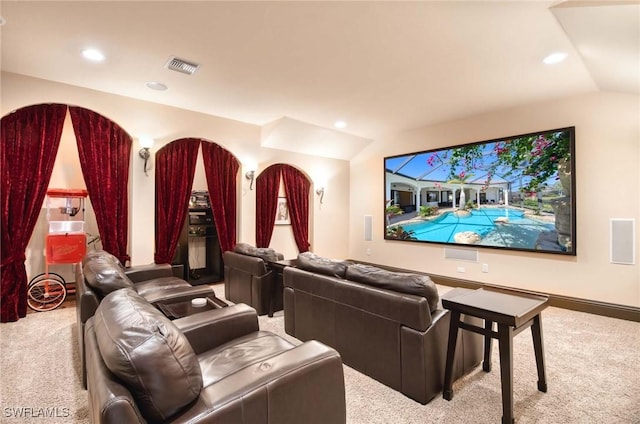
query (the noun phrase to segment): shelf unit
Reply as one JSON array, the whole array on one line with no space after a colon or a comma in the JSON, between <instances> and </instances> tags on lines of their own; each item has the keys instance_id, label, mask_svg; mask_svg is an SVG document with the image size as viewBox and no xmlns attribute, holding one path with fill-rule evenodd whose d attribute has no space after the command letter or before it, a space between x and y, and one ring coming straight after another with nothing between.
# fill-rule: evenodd
<instances>
[{"instance_id":1,"label":"shelf unit","mask_svg":"<svg viewBox=\"0 0 640 424\"><path fill-rule=\"evenodd\" d=\"M224 271L221 248L215 226L211 207L194 207L189 209L181 234L176 252L174 263L184 265L184 274L183 278L193 285L209 284L224 281Z\"/></svg>"}]
</instances>

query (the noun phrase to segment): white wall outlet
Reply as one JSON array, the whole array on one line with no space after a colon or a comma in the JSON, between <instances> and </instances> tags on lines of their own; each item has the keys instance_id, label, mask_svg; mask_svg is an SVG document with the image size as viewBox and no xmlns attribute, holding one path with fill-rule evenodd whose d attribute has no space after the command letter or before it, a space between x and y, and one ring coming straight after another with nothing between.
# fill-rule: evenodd
<instances>
[{"instance_id":1,"label":"white wall outlet","mask_svg":"<svg viewBox=\"0 0 640 424\"><path fill-rule=\"evenodd\" d=\"M366 255L369 256L371 255L371 250L372 249L368 248L366 250Z\"/></svg>"},{"instance_id":2,"label":"white wall outlet","mask_svg":"<svg viewBox=\"0 0 640 424\"><path fill-rule=\"evenodd\" d=\"M489 265L485 263L483 264L482 265L482 272L484 273L488 273L489 271Z\"/></svg>"},{"instance_id":3,"label":"white wall outlet","mask_svg":"<svg viewBox=\"0 0 640 424\"><path fill-rule=\"evenodd\" d=\"M465 267L461 266L458 266L457 268L457 272L460 273L465 273L466 271Z\"/></svg>"}]
</instances>

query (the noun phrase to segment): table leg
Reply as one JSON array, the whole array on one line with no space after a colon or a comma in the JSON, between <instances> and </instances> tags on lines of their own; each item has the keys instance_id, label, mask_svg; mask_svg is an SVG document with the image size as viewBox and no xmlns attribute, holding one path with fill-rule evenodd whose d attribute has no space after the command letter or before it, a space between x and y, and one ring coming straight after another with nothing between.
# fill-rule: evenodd
<instances>
[{"instance_id":1,"label":"table leg","mask_svg":"<svg viewBox=\"0 0 640 424\"><path fill-rule=\"evenodd\" d=\"M278 279L276 268L275 270L272 265L270 283L269 290L268 313L268 317L273 317L274 313L275 305L276 281L277 277Z\"/></svg>"},{"instance_id":2,"label":"table leg","mask_svg":"<svg viewBox=\"0 0 640 424\"><path fill-rule=\"evenodd\" d=\"M460 316L460 312L456 311L451 311L447 351L446 365L445 370L443 394L443 398L449 401L453 398L452 381L454 360Z\"/></svg>"},{"instance_id":3,"label":"table leg","mask_svg":"<svg viewBox=\"0 0 640 424\"><path fill-rule=\"evenodd\" d=\"M482 366L485 372L491 372L491 354L493 337L487 333L493 331L493 321L485 319L485 327L484 327L487 332L484 337L484 358Z\"/></svg>"},{"instance_id":4,"label":"table leg","mask_svg":"<svg viewBox=\"0 0 640 424\"><path fill-rule=\"evenodd\" d=\"M514 423L513 410L513 365L512 361L513 355L513 327L506 325L498 324L499 354L500 358L501 384L503 409L502 424L508 424Z\"/></svg>"},{"instance_id":5,"label":"table leg","mask_svg":"<svg viewBox=\"0 0 640 424\"><path fill-rule=\"evenodd\" d=\"M535 353L538 377L538 390L547 393L547 388L545 367L544 360L544 352L542 331L540 314L533 318L533 323L531 327L534 349Z\"/></svg>"},{"instance_id":6,"label":"table leg","mask_svg":"<svg viewBox=\"0 0 640 424\"><path fill-rule=\"evenodd\" d=\"M274 316L275 302L275 290L276 292L275 285L275 281L272 281L269 298L268 313L268 317L272 317Z\"/></svg>"}]
</instances>

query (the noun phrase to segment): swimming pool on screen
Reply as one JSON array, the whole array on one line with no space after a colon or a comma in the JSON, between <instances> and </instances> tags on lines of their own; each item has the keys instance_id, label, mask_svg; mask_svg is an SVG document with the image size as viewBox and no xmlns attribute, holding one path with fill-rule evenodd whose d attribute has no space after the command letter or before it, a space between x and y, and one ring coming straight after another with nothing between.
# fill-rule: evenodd
<instances>
[{"instance_id":1,"label":"swimming pool on screen","mask_svg":"<svg viewBox=\"0 0 640 424\"><path fill-rule=\"evenodd\" d=\"M417 240L424 241L455 243L454 236L459 233L470 231L478 234L482 238L476 245L482 245L533 249L540 233L555 230L555 224L527 217L522 210L510 208L481 208L472 210L469 216L459 216L454 212L446 212L434 219L421 222L410 223L402 225L405 231L413 231L413 235ZM506 223L496 223L497 218L507 219Z\"/></svg>"}]
</instances>

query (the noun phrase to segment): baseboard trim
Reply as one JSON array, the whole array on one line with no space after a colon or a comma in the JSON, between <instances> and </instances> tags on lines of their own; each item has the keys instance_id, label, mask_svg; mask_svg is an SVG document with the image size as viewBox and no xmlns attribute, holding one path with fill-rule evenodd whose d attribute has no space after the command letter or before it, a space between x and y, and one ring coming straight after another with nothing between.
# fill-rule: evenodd
<instances>
[{"instance_id":1,"label":"baseboard trim","mask_svg":"<svg viewBox=\"0 0 640 424\"><path fill-rule=\"evenodd\" d=\"M460 287L472 289L482 288L507 289L523 293L538 294L544 295L549 297L549 305L560 308L620 319L637 322L640 322L640 308L636 307L583 299L566 296L526 290L484 283L468 280L438 275L406 269L365 262L359 261L353 261L399 272L409 272L427 275L437 284L455 287Z\"/></svg>"}]
</instances>

